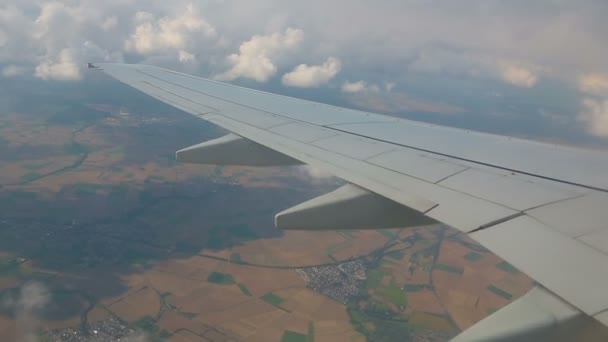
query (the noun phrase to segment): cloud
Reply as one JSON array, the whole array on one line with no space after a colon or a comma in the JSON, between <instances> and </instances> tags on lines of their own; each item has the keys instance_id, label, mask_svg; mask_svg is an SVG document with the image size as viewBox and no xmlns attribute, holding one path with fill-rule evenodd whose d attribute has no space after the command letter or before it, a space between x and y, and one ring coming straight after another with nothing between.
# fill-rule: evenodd
<instances>
[{"instance_id":1,"label":"cloud","mask_svg":"<svg viewBox=\"0 0 608 342\"><path fill-rule=\"evenodd\" d=\"M392 92L394 88L395 88L397 84L394 82L386 82L384 86L386 92Z\"/></svg>"},{"instance_id":2,"label":"cloud","mask_svg":"<svg viewBox=\"0 0 608 342\"><path fill-rule=\"evenodd\" d=\"M277 71L275 60L282 52L292 50L298 47L302 41L303 37L303 31L299 29L287 28L284 33L276 32L269 35L256 35L241 44L238 53L232 54L227 57L227 62L231 66L229 70L216 76L216 79L223 80L233 80L240 77L253 79L259 82L265 82L275 75Z\"/></svg>"},{"instance_id":3,"label":"cloud","mask_svg":"<svg viewBox=\"0 0 608 342\"><path fill-rule=\"evenodd\" d=\"M361 81L353 82L345 81L341 87L341 91L347 93L355 93L360 92L366 90L368 84L364 81L360 80Z\"/></svg>"},{"instance_id":4,"label":"cloud","mask_svg":"<svg viewBox=\"0 0 608 342\"><path fill-rule=\"evenodd\" d=\"M582 103L582 109L579 115L579 119L587 124L587 127L590 134L600 137L608 137L608 99L598 100L599 99L585 98Z\"/></svg>"},{"instance_id":5,"label":"cloud","mask_svg":"<svg viewBox=\"0 0 608 342\"><path fill-rule=\"evenodd\" d=\"M295 87L308 88L317 87L327 83L339 73L341 69L341 63L339 59L330 56L322 65L313 65L301 64L297 66L290 72L282 76L282 83L285 85Z\"/></svg>"},{"instance_id":6,"label":"cloud","mask_svg":"<svg viewBox=\"0 0 608 342\"><path fill-rule=\"evenodd\" d=\"M177 53L180 61L190 61L194 59L194 56L190 50L203 41L215 38L217 35L215 28L205 21L200 14L192 5L188 5L184 13L180 13L176 15L159 17L152 13L146 12L137 12L134 17L134 21L136 24L134 31L125 43L125 47L127 51L133 51L145 56L147 56L170 53ZM114 17L110 17L102 24L106 27L110 27L115 26Z\"/></svg>"},{"instance_id":7,"label":"cloud","mask_svg":"<svg viewBox=\"0 0 608 342\"><path fill-rule=\"evenodd\" d=\"M39 64L35 70L35 76L45 80L52 80L72 81L81 79L80 68L74 54L74 50L68 49L62 49L56 58L48 57L49 59Z\"/></svg>"},{"instance_id":8,"label":"cloud","mask_svg":"<svg viewBox=\"0 0 608 342\"><path fill-rule=\"evenodd\" d=\"M30 282L22 286L19 292L16 296L3 298L3 307L12 311L15 313L17 324L17 333L19 337L18 341L33 342L38 340L36 332L39 313L50 303L51 297L50 293L44 285L36 282Z\"/></svg>"},{"instance_id":9,"label":"cloud","mask_svg":"<svg viewBox=\"0 0 608 342\"><path fill-rule=\"evenodd\" d=\"M2 76L7 77L7 78L19 76L25 74L27 71L27 69L23 67L17 66L19 65L11 65L13 64L3 67L1 72Z\"/></svg>"},{"instance_id":10,"label":"cloud","mask_svg":"<svg viewBox=\"0 0 608 342\"><path fill-rule=\"evenodd\" d=\"M503 66L502 74L502 78L509 83L517 86L531 88L537 83L538 77L535 73L528 69L511 65Z\"/></svg>"},{"instance_id":11,"label":"cloud","mask_svg":"<svg viewBox=\"0 0 608 342\"><path fill-rule=\"evenodd\" d=\"M295 166L295 172L297 176L302 178L309 182L314 184L321 185L336 184L342 181L334 176L334 175L323 169L322 169L308 165L302 165L300 166Z\"/></svg>"},{"instance_id":12,"label":"cloud","mask_svg":"<svg viewBox=\"0 0 608 342\"><path fill-rule=\"evenodd\" d=\"M463 108L448 104L415 98L403 93L372 91L363 91L356 93L348 93L350 102L356 106L366 110L382 113L390 113L397 114L407 112L426 112L442 114L460 114L467 111Z\"/></svg>"},{"instance_id":13,"label":"cloud","mask_svg":"<svg viewBox=\"0 0 608 342\"><path fill-rule=\"evenodd\" d=\"M579 89L583 92L590 94L602 96L603 95L608 97L608 76L597 74L587 74L579 77Z\"/></svg>"},{"instance_id":14,"label":"cloud","mask_svg":"<svg viewBox=\"0 0 608 342\"><path fill-rule=\"evenodd\" d=\"M360 81L354 82L345 81L341 87L341 91L345 93L357 93L367 91L376 92L380 92L380 87L375 84L369 84L361 79ZM385 86L385 90L388 92L392 91L395 85L394 83L387 83Z\"/></svg>"},{"instance_id":15,"label":"cloud","mask_svg":"<svg viewBox=\"0 0 608 342\"><path fill-rule=\"evenodd\" d=\"M584 95L581 104L581 108L578 114L578 119L586 124L588 132L592 135L599 137L608 138L608 77L604 75L596 73L589 73L583 75L578 78L578 85L579 89Z\"/></svg>"},{"instance_id":16,"label":"cloud","mask_svg":"<svg viewBox=\"0 0 608 342\"><path fill-rule=\"evenodd\" d=\"M14 77L25 74L47 79L82 80L84 67L88 61L123 61L154 64L204 76L215 75L224 80L233 80L240 77L266 82L281 69L290 70L303 61L324 60L329 56L339 56L343 64L340 73L351 79L385 79L388 71L392 80L404 85L411 72L440 75L453 74L465 78L494 79L525 87L533 87L541 78L552 77L578 84L578 76L590 74L608 75L608 45L604 43L608 28L604 13L608 10L608 3L600 1L584 1L574 5L566 1L541 0L537 2L482 0L471 0L466 7L451 2L391 1L372 4L363 0L348 0L295 2L275 0L244 1L148 0L119 0L97 1L71 0L4 0L0 6L0 71L0 77ZM309 65L286 79L288 84L317 84L313 76L304 77L317 69ZM341 15L347 7L349 16ZM367 25L351 25L364 21ZM306 31L306 42L301 38Z\"/></svg>"}]
</instances>

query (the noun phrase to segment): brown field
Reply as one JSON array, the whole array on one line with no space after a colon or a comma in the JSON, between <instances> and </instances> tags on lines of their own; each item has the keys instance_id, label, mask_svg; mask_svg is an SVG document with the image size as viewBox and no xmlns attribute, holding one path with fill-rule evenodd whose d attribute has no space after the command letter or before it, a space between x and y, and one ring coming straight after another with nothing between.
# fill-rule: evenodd
<instances>
[{"instance_id":1,"label":"brown field","mask_svg":"<svg viewBox=\"0 0 608 342\"><path fill-rule=\"evenodd\" d=\"M410 321L413 325L432 329L436 331L444 332L449 333L454 333L454 329L450 322L444 316L432 314L421 312L417 312L409 316Z\"/></svg>"},{"instance_id":2,"label":"brown field","mask_svg":"<svg viewBox=\"0 0 608 342\"><path fill-rule=\"evenodd\" d=\"M414 313L421 312L441 315L445 313L445 310L442 304L437 297L432 291L426 290L421 291L408 293L408 300L409 310L415 310Z\"/></svg>"},{"instance_id":3,"label":"brown field","mask_svg":"<svg viewBox=\"0 0 608 342\"><path fill-rule=\"evenodd\" d=\"M311 317L313 317L314 313L318 311L322 304L326 301L332 301L324 296L320 294L309 289L298 289L300 288L294 290L291 295L285 297L285 291L279 292L282 297L287 299L280 305L283 307L291 311L309 315Z\"/></svg>"},{"instance_id":4,"label":"brown field","mask_svg":"<svg viewBox=\"0 0 608 342\"><path fill-rule=\"evenodd\" d=\"M276 319L276 315L282 315L287 313L283 310L279 309L274 306L256 298L251 298L244 301L239 305L230 307L226 309L204 315L201 315L200 321L208 323L213 325L217 325L237 321L243 321L256 326L266 324L268 320L272 320Z\"/></svg>"},{"instance_id":5,"label":"brown field","mask_svg":"<svg viewBox=\"0 0 608 342\"><path fill-rule=\"evenodd\" d=\"M157 322L158 327L173 333L179 330L187 330L192 332L198 335L202 335L206 333L211 327L195 320L190 319L183 315L175 311L166 311Z\"/></svg>"},{"instance_id":6,"label":"brown field","mask_svg":"<svg viewBox=\"0 0 608 342\"><path fill-rule=\"evenodd\" d=\"M207 339L199 336L192 333L188 331L179 331L169 338L168 342L205 342L210 341Z\"/></svg>"},{"instance_id":7,"label":"brown field","mask_svg":"<svg viewBox=\"0 0 608 342\"><path fill-rule=\"evenodd\" d=\"M209 316L245 302L251 299L241 293L239 289L235 286L210 285L208 287L194 291L184 296L176 295L175 304L180 311L186 312L199 313L199 317L204 320Z\"/></svg>"},{"instance_id":8,"label":"brown field","mask_svg":"<svg viewBox=\"0 0 608 342\"><path fill-rule=\"evenodd\" d=\"M260 296L276 290L294 287L298 287L303 288L305 285L304 281L299 277L295 271L291 270L265 269L261 268L257 268L252 273L252 268L239 267L235 265L230 265L229 269L237 281L245 284L253 296Z\"/></svg>"},{"instance_id":9,"label":"brown field","mask_svg":"<svg viewBox=\"0 0 608 342\"><path fill-rule=\"evenodd\" d=\"M324 251L333 245L343 243L345 239L336 232L316 232L312 235L310 232L294 231L286 231L284 236L280 240L257 240L245 243L245 244L232 249L232 252L240 253L244 261L252 263L268 265L276 265L305 266L331 262L332 261Z\"/></svg>"},{"instance_id":10,"label":"brown field","mask_svg":"<svg viewBox=\"0 0 608 342\"><path fill-rule=\"evenodd\" d=\"M148 316L153 317L157 316L160 310L160 299L157 293L152 289L148 287L144 287L131 292L119 300L112 303L107 303L108 307L111 311L122 319L129 322L133 322Z\"/></svg>"},{"instance_id":11,"label":"brown field","mask_svg":"<svg viewBox=\"0 0 608 342\"><path fill-rule=\"evenodd\" d=\"M351 240L333 253L331 254L334 259L339 260L343 260L351 258L354 256L365 255L380 247L389 240L386 237L376 231L360 231L353 234L355 238Z\"/></svg>"},{"instance_id":12,"label":"brown field","mask_svg":"<svg viewBox=\"0 0 608 342\"><path fill-rule=\"evenodd\" d=\"M98 305L90 311L87 316L87 319L89 323L93 323L106 320L112 317L112 316L111 312L104 308Z\"/></svg>"},{"instance_id":13,"label":"brown field","mask_svg":"<svg viewBox=\"0 0 608 342\"><path fill-rule=\"evenodd\" d=\"M362 341L366 338L354 329L345 306L308 288L300 276L292 269L268 268L268 266L305 266L329 263L371 253L386 244L394 233L400 238L390 250L404 253L403 257L387 256L380 260L382 272L381 286L428 284L434 289L407 293L407 306L404 312L373 289L368 290L375 301L383 302L400 317L406 317L417 327L451 333L455 330L452 321L462 330L509 302L486 289L491 284L513 295L513 300L527 291L532 282L520 272L510 273L496 267L502 261L490 253L482 251L480 260L470 261L464 257L473 250L450 237L455 231L443 232L440 225L378 232L374 231L300 232L294 231L272 232L271 237L237 241L226 248L173 254L171 245L159 247L167 250L166 254L135 266L98 267L75 276L31 267L30 262L21 266L29 271L43 271L60 278L57 283L85 289L87 294L99 299L99 303L87 316L89 323L103 320L115 315L131 324L147 316L154 318L159 329L174 333L169 341L220 341L225 340L278 341L286 330L307 334L309 322L314 325L315 341ZM92 186L85 188L89 195L107 196L116 187L124 188L125 203L136 203L139 192L161 184L172 191L180 185L196 186L197 176L212 179L214 183L236 184L249 188L266 188L272 191L289 186L291 190L304 190L306 194L335 187L330 183L312 186L302 184L317 184L299 168L258 168L176 164L171 161L175 147L160 143L152 148L138 140L138 136L131 134L144 126L128 118L112 117L101 120L76 133L77 126L44 125L44 117L12 114L1 118L11 125L1 128L2 138L9 140L10 157L19 156L14 160L0 160L0 183L3 190L32 191L38 198L52 199L59 194L76 203L83 196L75 185L79 183ZM185 199L176 199L151 209L133 222L148 227L161 226L179 241L206 240L205 229L224 225L227 215L205 215L183 205ZM74 142L87 147L88 155L78 168L27 182L35 173L43 175L73 164L82 154L65 148ZM117 210L104 202L77 211L86 219L113 217ZM16 325L13 320L0 315L0 341L14 341ZM228 273L237 284L243 284L252 295L246 296L236 284L212 284L207 279L212 272ZM48 328L77 327L81 323L78 314L61 320L42 322L41 326ZM242 219L253 226L269 225L271 213ZM259 299L268 293L280 296L283 300L277 307ZM429 271L436 263L461 268L462 275L438 269ZM21 285L21 278L2 278L0 289ZM206 257L211 256L228 259L238 254L245 263L257 264L249 266ZM226 203L207 203L210 212L224 210ZM106 292L110 275L120 290ZM247 206L250 202L237 200L231 207ZM23 208L23 216L29 216L28 208ZM181 225L191 229L173 229ZM436 246L441 246L435 259ZM138 235L135 240L148 238Z\"/></svg>"}]
</instances>

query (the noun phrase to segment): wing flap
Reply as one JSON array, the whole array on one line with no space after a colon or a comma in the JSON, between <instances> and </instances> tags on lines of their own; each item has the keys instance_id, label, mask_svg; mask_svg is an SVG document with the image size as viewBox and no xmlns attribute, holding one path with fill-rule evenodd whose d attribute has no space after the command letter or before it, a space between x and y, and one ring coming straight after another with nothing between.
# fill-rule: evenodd
<instances>
[{"instance_id":1,"label":"wing flap","mask_svg":"<svg viewBox=\"0 0 608 342\"><path fill-rule=\"evenodd\" d=\"M523 211L532 208L546 204L575 197L581 196L583 191L578 192L570 191L543 184L536 183L531 180L527 182L514 178L509 175L503 175L481 170L470 169L447 178L438 183L439 185L477 197L482 198L519 211Z\"/></svg>"},{"instance_id":2,"label":"wing flap","mask_svg":"<svg viewBox=\"0 0 608 342\"><path fill-rule=\"evenodd\" d=\"M410 227L433 224L437 222L418 212L369 191L353 185L348 184L332 192L310 200L288 209L276 215L275 220L276 227L280 229L315 230L346 229L368 229Z\"/></svg>"},{"instance_id":3,"label":"wing flap","mask_svg":"<svg viewBox=\"0 0 608 342\"><path fill-rule=\"evenodd\" d=\"M525 215L469 235L492 251L535 279L542 285L568 302L573 304L582 311L591 316L608 309L608 265L606 255L599 252L574 239L568 237L547 226Z\"/></svg>"}]
</instances>

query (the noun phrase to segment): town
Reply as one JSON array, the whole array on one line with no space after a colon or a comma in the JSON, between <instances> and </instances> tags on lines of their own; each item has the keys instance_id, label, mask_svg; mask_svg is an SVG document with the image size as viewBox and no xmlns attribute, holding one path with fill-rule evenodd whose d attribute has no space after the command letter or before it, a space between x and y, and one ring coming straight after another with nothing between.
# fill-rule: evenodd
<instances>
[{"instance_id":1,"label":"town","mask_svg":"<svg viewBox=\"0 0 608 342\"><path fill-rule=\"evenodd\" d=\"M348 303L349 299L359 294L366 278L366 273L367 267L365 258L354 260L332 265L297 269L296 271L304 280L309 288L344 304Z\"/></svg>"}]
</instances>

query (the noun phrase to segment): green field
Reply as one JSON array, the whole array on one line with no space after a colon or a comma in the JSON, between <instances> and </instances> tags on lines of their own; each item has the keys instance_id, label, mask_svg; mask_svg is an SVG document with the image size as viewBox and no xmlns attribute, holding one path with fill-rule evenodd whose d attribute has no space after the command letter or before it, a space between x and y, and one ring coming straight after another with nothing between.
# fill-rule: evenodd
<instances>
[{"instance_id":1,"label":"green field","mask_svg":"<svg viewBox=\"0 0 608 342\"><path fill-rule=\"evenodd\" d=\"M367 275L366 286L369 288L375 288L379 286L384 276L388 274L386 270L382 268L380 268L369 271Z\"/></svg>"},{"instance_id":2,"label":"green field","mask_svg":"<svg viewBox=\"0 0 608 342\"><path fill-rule=\"evenodd\" d=\"M483 258L483 255L475 252L469 252L463 257L467 260L473 262L477 261Z\"/></svg>"},{"instance_id":3,"label":"green field","mask_svg":"<svg viewBox=\"0 0 608 342\"><path fill-rule=\"evenodd\" d=\"M242 283L238 283L237 285L243 294L247 296L252 296L252 295L248 288Z\"/></svg>"},{"instance_id":4,"label":"green field","mask_svg":"<svg viewBox=\"0 0 608 342\"><path fill-rule=\"evenodd\" d=\"M11 278L19 275L20 273L20 265L11 258L0 258L0 278Z\"/></svg>"},{"instance_id":5,"label":"green field","mask_svg":"<svg viewBox=\"0 0 608 342\"><path fill-rule=\"evenodd\" d=\"M35 180L41 177L42 176L40 173L34 172L30 172L21 176L20 179L25 182L27 182Z\"/></svg>"},{"instance_id":6,"label":"green field","mask_svg":"<svg viewBox=\"0 0 608 342\"><path fill-rule=\"evenodd\" d=\"M496 267L506 272L513 274L515 274L519 272L516 268L509 263L505 261L502 262L496 265Z\"/></svg>"},{"instance_id":7,"label":"green field","mask_svg":"<svg viewBox=\"0 0 608 342\"><path fill-rule=\"evenodd\" d=\"M423 284L405 284L404 286L404 290L408 292L416 292L424 290L431 287L431 285Z\"/></svg>"},{"instance_id":8,"label":"green field","mask_svg":"<svg viewBox=\"0 0 608 342\"><path fill-rule=\"evenodd\" d=\"M281 340L281 342L307 342L308 340L307 335L302 334L297 332L286 330L283 334Z\"/></svg>"},{"instance_id":9,"label":"green field","mask_svg":"<svg viewBox=\"0 0 608 342\"><path fill-rule=\"evenodd\" d=\"M309 321L308 326L308 331L307 342L314 342L314 323L311 321Z\"/></svg>"},{"instance_id":10,"label":"green field","mask_svg":"<svg viewBox=\"0 0 608 342\"><path fill-rule=\"evenodd\" d=\"M459 274L459 275L463 273L464 271L463 269L459 267L442 264L436 264L435 269L438 270L445 271L450 273Z\"/></svg>"},{"instance_id":11,"label":"green field","mask_svg":"<svg viewBox=\"0 0 608 342\"><path fill-rule=\"evenodd\" d=\"M259 298L266 302L275 306L279 306L283 301L283 300L284 299L279 296L272 293L268 293Z\"/></svg>"},{"instance_id":12,"label":"green field","mask_svg":"<svg viewBox=\"0 0 608 342\"><path fill-rule=\"evenodd\" d=\"M240 253L232 253L230 256L230 260L232 263L241 264L243 263L242 257L241 257Z\"/></svg>"},{"instance_id":13,"label":"green field","mask_svg":"<svg viewBox=\"0 0 608 342\"><path fill-rule=\"evenodd\" d=\"M52 164L52 162L44 162L42 163L31 163L23 164L22 167L26 169L34 171L43 168Z\"/></svg>"},{"instance_id":14,"label":"green field","mask_svg":"<svg viewBox=\"0 0 608 342\"><path fill-rule=\"evenodd\" d=\"M386 286L381 285L376 288L375 292L386 300L400 307L404 307L407 306L407 292L403 290L392 280L390 285Z\"/></svg>"},{"instance_id":15,"label":"green field","mask_svg":"<svg viewBox=\"0 0 608 342\"><path fill-rule=\"evenodd\" d=\"M403 251L395 250L397 251L392 251L388 253L387 254L388 257L392 257L391 258L400 260L404 258L405 257L405 253Z\"/></svg>"},{"instance_id":16,"label":"green field","mask_svg":"<svg viewBox=\"0 0 608 342\"><path fill-rule=\"evenodd\" d=\"M235 282L233 278L230 274L218 272L213 272L208 276L207 280L212 283L222 285L230 285L235 284Z\"/></svg>"},{"instance_id":17,"label":"green field","mask_svg":"<svg viewBox=\"0 0 608 342\"><path fill-rule=\"evenodd\" d=\"M91 183L75 183L74 186L78 193L84 195L91 195L96 194L98 190L104 187L105 186L97 184Z\"/></svg>"},{"instance_id":18,"label":"green field","mask_svg":"<svg viewBox=\"0 0 608 342\"><path fill-rule=\"evenodd\" d=\"M507 300L511 300L512 296L512 295L505 291L493 285L489 285L487 288L489 291Z\"/></svg>"}]
</instances>

